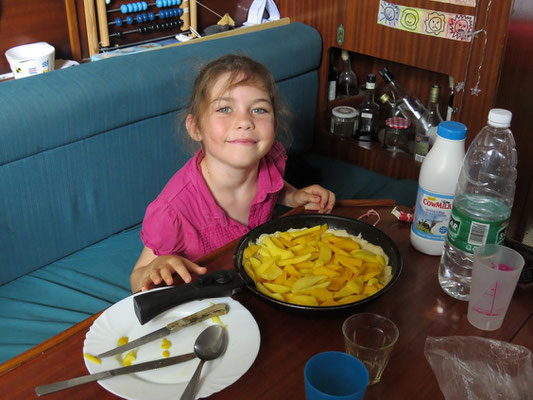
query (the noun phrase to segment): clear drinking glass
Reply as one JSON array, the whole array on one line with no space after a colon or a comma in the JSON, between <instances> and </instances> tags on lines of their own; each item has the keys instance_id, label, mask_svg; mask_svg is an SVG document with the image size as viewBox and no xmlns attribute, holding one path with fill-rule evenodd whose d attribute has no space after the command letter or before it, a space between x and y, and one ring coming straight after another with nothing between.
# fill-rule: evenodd
<instances>
[{"instance_id":1,"label":"clear drinking glass","mask_svg":"<svg viewBox=\"0 0 533 400\"><path fill-rule=\"evenodd\" d=\"M411 123L407 119L399 117L394 117L386 119L386 124L384 142L385 148L390 151L394 152L407 151L408 147L408 129Z\"/></svg>"},{"instance_id":2,"label":"clear drinking glass","mask_svg":"<svg viewBox=\"0 0 533 400\"><path fill-rule=\"evenodd\" d=\"M367 368L369 375L369 385L378 383L387 364L394 346L399 336L399 332L397 326L389 319L380 315L371 313L359 313L351 316L344 321L342 329L345 342L345 351L359 359Z\"/></svg>"}]
</instances>

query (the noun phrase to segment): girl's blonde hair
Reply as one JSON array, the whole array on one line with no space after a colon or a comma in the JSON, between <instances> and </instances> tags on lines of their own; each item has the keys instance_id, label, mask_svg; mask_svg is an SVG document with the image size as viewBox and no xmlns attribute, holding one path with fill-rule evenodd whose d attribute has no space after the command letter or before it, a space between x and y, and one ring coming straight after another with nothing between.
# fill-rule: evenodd
<instances>
[{"instance_id":1,"label":"girl's blonde hair","mask_svg":"<svg viewBox=\"0 0 533 400\"><path fill-rule=\"evenodd\" d=\"M195 81L191 98L188 106L185 110L184 116L191 115L197 126L202 127L202 111L206 109L208 104L211 100L211 90L222 75L229 73L229 78L222 92L229 90L238 86L247 85L256 86L267 92L273 107L275 122L277 128L276 139L282 143L287 149L290 145L291 137L288 128L290 113L286 104L279 93L273 75L267 67L247 56L235 54L227 54L211 61L200 71ZM196 144L194 151L198 147L198 143L190 140Z\"/></svg>"}]
</instances>

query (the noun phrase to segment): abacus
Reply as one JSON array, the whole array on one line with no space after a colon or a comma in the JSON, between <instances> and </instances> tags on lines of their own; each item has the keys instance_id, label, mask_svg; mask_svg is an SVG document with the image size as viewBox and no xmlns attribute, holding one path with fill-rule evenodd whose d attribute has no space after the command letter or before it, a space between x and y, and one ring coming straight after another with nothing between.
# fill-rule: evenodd
<instances>
[{"instance_id":1,"label":"abacus","mask_svg":"<svg viewBox=\"0 0 533 400\"><path fill-rule=\"evenodd\" d=\"M174 37L179 33L195 31L197 27L196 0L159 0L127 2L127 0L120 1L114 0L83 0L84 4L90 57L103 51Z\"/></svg>"}]
</instances>

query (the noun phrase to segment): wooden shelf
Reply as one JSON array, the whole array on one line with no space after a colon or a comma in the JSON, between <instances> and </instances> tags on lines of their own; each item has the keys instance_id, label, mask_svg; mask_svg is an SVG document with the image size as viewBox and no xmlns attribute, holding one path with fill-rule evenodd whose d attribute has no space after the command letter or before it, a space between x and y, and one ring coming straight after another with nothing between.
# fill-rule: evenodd
<instances>
[{"instance_id":1,"label":"wooden shelf","mask_svg":"<svg viewBox=\"0 0 533 400\"><path fill-rule=\"evenodd\" d=\"M377 142L360 142L354 139L348 139L337 137L324 129L317 138L318 142L317 147L322 154L342 160L377 172L398 179L418 179L421 163L416 162L411 154L400 152L391 152L385 149Z\"/></svg>"}]
</instances>

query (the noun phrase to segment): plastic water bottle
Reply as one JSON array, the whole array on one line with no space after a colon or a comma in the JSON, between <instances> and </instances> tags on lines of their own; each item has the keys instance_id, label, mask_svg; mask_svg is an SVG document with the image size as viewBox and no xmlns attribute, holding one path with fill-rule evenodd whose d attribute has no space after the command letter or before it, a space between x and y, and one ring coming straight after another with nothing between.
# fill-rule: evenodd
<instances>
[{"instance_id":1,"label":"plastic water bottle","mask_svg":"<svg viewBox=\"0 0 533 400\"><path fill-rule=\"evenodd\" d=\"M517 157L515 141L509 128L512 116L510 111L502 109L493 109L489 112L488 123L475 138L469 148L459 178L455 194L455 198L446 241L440 263L438 277L440 285L447 294L459 300L468 300L469 296L474 249L485 244L501 244L504 240L514 198Z\"/></svg>"},{"instance_id":2,"label":"plastic water bottle","mask_svg":"<svg viewBox=\"0 0 533 400\"><path fill-rule=\"evenodd\" d=\"M434 145L425 157L420 170L419 183L414 219L411 227L410 240L412 245L418 250L429 255L441 255L446 237L456 187L465 154L464 144L467 130L466 126L461 123L453 121L444 121L438 125L436 141Z\"/></svg>"}]
</instances>

